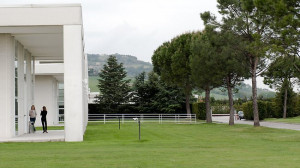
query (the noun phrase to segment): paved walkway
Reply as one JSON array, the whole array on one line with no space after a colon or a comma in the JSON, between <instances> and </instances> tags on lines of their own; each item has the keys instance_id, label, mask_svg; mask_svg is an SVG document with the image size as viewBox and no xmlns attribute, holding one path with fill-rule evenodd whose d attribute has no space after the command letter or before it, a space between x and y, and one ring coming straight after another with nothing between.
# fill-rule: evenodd
<instances>
[{"instance_id":1,"label":"paved walkway","mask_svg":"<svg viewBox=\"0 0 300 168\"><path fill-rule=\"evenodd\" d=\"M31 134L26 134L18 136L11 138L0 138L0 142L44 142L61 141L65 141L64 134L64 130L48 130L48 133L42 133L42 131L36 131L35 133Z\"/></svg>"},{"instance_id":2,"label":"paved walkway","mask_svg":"<svg viewBox=\"0 0 300 168\"><path fill-rule=\"evenodd\" d=\"M300 124L288 124L284 123L272 122L260 121L260 125L266 127L282 129L287 129L300 131ZM225 123L229 124L229 116L218 116L216 117L212 117L212 120L216 122ZM242 124L253 125L253 121L249 121L245 120L241 119L243 120L235 120L235 124Z\"/></svg>"}]
</instances>

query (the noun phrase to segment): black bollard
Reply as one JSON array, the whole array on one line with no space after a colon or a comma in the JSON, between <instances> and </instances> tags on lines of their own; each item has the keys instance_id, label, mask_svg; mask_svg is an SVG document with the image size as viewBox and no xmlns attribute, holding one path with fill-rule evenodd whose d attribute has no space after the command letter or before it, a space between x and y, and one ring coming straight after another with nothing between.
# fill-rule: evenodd
<instances>
[{"instance_id":1,"label":"black bollard","mask_svg":"<svg viewBox=\"0 0 300 168\"><path fill-rule=\"evenodd\" d=\"M120 118L118 116L119 122L119 131L120 129Z\"/></svg>"},{"instance_id":2,"label":"black bollard","mask_svg":"<svg viewBox=\"0 0 300 168\"><path fill-rule=\"evenodd\" d=\"M139 128L139 140L141 140L141 135L140 124L140 120L138 120Z\"/></svg>"}]
</instances>

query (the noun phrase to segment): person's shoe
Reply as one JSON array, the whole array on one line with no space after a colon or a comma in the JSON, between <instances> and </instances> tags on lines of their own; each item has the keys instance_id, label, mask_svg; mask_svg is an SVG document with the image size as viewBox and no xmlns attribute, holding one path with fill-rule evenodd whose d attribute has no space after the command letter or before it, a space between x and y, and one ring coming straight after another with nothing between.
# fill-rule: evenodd
<instances>
[{"instance_id":1,"label":"person's shoe","mask_svg":"<svg viewBox=\"0 0 300 168\"><path fill-rule=\"evenodd\" d=\"M48 133L47 130L46 133Z\"/></svg>"}]
</instances>

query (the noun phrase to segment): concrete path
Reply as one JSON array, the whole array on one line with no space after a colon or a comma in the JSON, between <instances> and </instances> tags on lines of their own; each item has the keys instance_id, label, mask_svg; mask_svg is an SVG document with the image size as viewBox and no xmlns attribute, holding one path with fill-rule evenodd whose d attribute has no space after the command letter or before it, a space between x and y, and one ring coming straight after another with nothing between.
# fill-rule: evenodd
<instances>
[{"instance_id":1,"label":"concrete path","mask_svg":"<svg viewBox=\"0 0 300 168\"><path fill-rule=\"evenodd\" d=\"M300 124L288 124L284 123L272 122L260 121L260 125L266 127L282 129L287 129L300 131ZM212 119L214 122L225 123L229 124L229 116L213 116ZM253 125L253 121L243 120L243 119L241 120L235 120L235 124L242 124Z\"/></svg>"},{"instance_id":2,"label":"concrete path","mask_svg":"<svg viewBox=\"0 0 300 168\"><path fill-rule=\"evenodd\" d=\"M44 142L61 141L65 141L64 132L64 130L48 130L48 133L44 133L41 131L36 131L35 133L29 134L25 134L20 136L12 137L14 138L9 138L3 139L5 138L0 138L0 143L3 142Z\"/></svg>"}]
</instances>

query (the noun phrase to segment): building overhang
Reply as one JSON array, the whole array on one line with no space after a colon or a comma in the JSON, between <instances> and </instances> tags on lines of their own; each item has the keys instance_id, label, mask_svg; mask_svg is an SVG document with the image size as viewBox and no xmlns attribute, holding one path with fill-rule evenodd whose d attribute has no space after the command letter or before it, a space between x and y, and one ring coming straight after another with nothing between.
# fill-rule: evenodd
<instances>
[{"instance_id":1,"label":"building overhang","mask_svg":"<svg viewBox=\"0 0 300 168\"><path fill-rule=\"evenodd\" d=\"M82 25L81 4L74 4L56 5L50 4L52 5L32 5L4 6L0 6L1 10L0 11L0 33L8 33L12 35L18 41L23 45L26 50L28 50L35 59L36 60L63 60L63 25Z\"/></svg>"}]
</instances>

